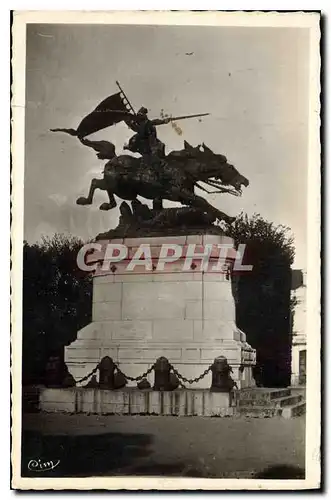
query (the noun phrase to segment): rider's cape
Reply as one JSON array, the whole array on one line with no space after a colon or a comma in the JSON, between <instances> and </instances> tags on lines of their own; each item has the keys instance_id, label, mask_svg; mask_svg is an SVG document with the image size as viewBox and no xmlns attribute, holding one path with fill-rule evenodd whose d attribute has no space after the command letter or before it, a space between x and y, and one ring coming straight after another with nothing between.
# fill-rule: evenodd
<instances>
[{"instance_id":1,"label":"rider's cape","mask_svg":"<svg viewBox=\"0 0 331 500\"><path fill-rule=\"evenodd\" d=\"M83 138L91 134L120 122L131 117L134 118L133 114L129 110L129 106L124 100L120 92L110 96L105 99L89 114L83 118L76 130L74 129L61 128L51 129L53 131L58 131L65 132L73 136Z\"/></svg>"}]
</instances>

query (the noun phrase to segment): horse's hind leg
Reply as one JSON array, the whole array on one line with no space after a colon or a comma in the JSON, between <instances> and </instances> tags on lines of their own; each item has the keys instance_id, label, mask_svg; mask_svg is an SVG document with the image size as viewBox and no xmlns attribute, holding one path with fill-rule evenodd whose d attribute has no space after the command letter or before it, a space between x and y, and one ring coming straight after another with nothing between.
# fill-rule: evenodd
<instances>
[{"instance_id":1,"label":"horse's hind leg","mask_svg":"<svg viewBox=\"0 0 331 500\"><path fill-rule=\"evenodd\" d=\"M157 198L153 200L153 208L154 210L158 210L158 211L163 209L163 202L162 198Z\"/></svg>"},{"instance_id":2,"label":"horse's hind leg","mask_svg":"<svg viewBox=\"0 0 331 500\"><path fill-rule=\"evenodd\" d=\"M87 197L79 197L75 202L79 205L91 205L93 201L93 198L95 190L98 189L104 190L106 189L105 184L103 179L99 179L93 178L91 182L90 189Z\"/></svg>"},{"instance_id":3,"label":"horse's hind leg","mask_svg":"<svg viewBox=\"0 0 331 500\"><path fill-rule=\"evenodd\" d=\"M107 204L106 202L101 204L99 208L101 210L109 210L117 206L114 195L109 189L106 189L109 198L109 202Z\"/></svg>"}]
</instances>

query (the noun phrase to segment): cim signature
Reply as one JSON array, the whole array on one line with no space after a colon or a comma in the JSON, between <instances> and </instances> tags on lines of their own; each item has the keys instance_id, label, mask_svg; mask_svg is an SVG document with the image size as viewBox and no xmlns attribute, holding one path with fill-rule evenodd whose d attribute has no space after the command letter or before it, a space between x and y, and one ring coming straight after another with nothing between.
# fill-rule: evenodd
<instances>
[{"instance_id":1,"label":"cim signature","mask_svg":"<svg viewBox=\"0 0 331 500\"><path fill-rule=\"evenodd\" d=\"M60 461L61 460L53 461L54 460L44 461L44 462L39 459L33 459L28 462L28 469L31 471L47 471L52 470L59 465Z\"/></svg>"}]
</instances>

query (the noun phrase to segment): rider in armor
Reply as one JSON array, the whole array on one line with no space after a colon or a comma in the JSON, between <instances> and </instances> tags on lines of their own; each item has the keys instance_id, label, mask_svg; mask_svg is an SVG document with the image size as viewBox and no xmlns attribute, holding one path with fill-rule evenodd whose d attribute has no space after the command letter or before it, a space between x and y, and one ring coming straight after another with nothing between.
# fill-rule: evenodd
<instances>
[{"instance_id":1,"label":"rider in armor","mask_svg":"<svg viewBox=\"0 0 331 500\"><path fill-rule=\"evenodd\" d=\"M147 115L148 111L145 107L141 107L136 115L134 119L127 119L125 120L128 126L135 132L136 132L134 136L130 138L129 143L123 147L133 152L139 152L146 161L154 163L156 158L159 159L165 157L165 146L157 137L156 125L162 124L170 122L170 119L164 120L165 119L159 120L158 119L150 120Z\"/></svg>"}]
</instances>

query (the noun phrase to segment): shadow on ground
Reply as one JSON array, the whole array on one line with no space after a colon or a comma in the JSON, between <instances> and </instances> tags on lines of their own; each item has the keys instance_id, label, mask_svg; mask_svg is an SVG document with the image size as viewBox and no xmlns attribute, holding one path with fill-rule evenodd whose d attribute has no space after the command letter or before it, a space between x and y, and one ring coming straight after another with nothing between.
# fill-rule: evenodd
<instances>
[{"instance_id":1,"label":"shadow on ground","mask_svg":"<svg viewBox=\"0 0 331 500\"><path fill-rule=\"evenodd\" d=\"M152 442L152 436L148 434L109 433L94 435L78 435L74 436L64 435L47 435L31 431L24 431L22 435L22 449L21 472L23 477L54 477L115 475L117 469L132 465L135 460L142 457L148 457L151 453L150 446ZM44 464L51 461L58 463L53 470L46 470Z\"/></svg>"},{"instance_id":2,"label":"shadow on ground","mask_svg":"<svg viewBox=\"0 0 331 500\"><path fill-rule=\"evenodd\" d=\"M254 478L259 479L305 479L305 470L299 467L290 466L286 465L279 465L277 466L271 466L260 472L255 475Z\"/></svg>"},{"instance_id":3,"label":"shadow on ground","mask_svg":"<svg viewBox=\"0 0 331 500\"><path fill-rule=\"evenodd\" d=\"M267 468L257 473L247 471L244 474L242 471L234 472L226 474L221 471L218 473L207 468L197 467L187 464L182 463L168 464L149 464L139 465L130 469L130 475L143 476L174 476L181 477L204 478L231 478L254 479L273 479L277 480L282 479L305 479L305 472L302 468L285 465L273 466Z\"/></svg>"},{"instance_id":4,"label":"shadow on ground","mask_svg":"<svg viewBox=\"0 0 331 500\"><path fill-rule=\"evenodd\" d=\"M241 472L225 474L224 472L180 462L176 463L155 463L151 462L153 436L149 434L106 433L94 435L47 435L33 431L24 431L22 435L22 452L21 471L23 477L81 477L123 475L134 476L157 476L214 478L237 477L255 479L305 479L305 469L288 465L271 466L261 471L253 473L248 471L245 475ZM45 470L51 462L56 465L52 470ZM140 459L148 459L147 463L139 463Z\"/></svg>"}]
</instances>

